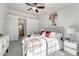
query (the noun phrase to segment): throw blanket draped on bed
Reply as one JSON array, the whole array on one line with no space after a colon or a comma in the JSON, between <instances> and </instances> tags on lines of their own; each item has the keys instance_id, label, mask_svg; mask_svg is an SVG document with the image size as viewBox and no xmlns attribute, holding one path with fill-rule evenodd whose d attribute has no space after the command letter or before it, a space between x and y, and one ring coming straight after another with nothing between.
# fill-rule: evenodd
<instances>
[{"instance_id":1,"label":"throw blanket draped on bed","mask_svg":"<svg viewBox=\"0 0 79 59\"><path fill-rule=\"evenodd\" d=\"M27 48L37 47L35 48L37 48L41 46L41 43L39 39L37 38L30 38L29 40L25 41L25 42L27 46Z\"/></svg>"},{"instance_id":2,"label":"throw blanket draped on bed","mask_svg":"<svg viewBox=\"0 0 79 59\"><path fill-rule=\"evenodd\" d=\"M44 53L46 56L46 41L43 39L39 37L34 37L32 38L31 36L30 38L26 38L21 42L24 43L26 45L27 53L27 55L33 56L34 55L42 55Z\"/></svg>"}]
</instances>

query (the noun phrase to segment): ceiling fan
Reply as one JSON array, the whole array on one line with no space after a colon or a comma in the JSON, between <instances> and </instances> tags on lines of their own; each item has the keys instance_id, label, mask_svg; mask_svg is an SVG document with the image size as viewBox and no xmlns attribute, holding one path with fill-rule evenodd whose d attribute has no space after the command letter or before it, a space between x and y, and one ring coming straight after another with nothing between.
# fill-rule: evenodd
<instances>
[{"instance_id":1,"label":"ceiling fan","mask_svg":"<svg viewBox=\"0 0 79 59\"><path fill-rule=\"evenodd\" d=\"M24 3L30 6L32 7L26 10L30 11L28 10L33 10L37 12L38 13L39 12L38 9L44 9L46 7L44 6L40 6L36 5L39 3L30 3L32 4L28 3Z\"/></svg>"}]
</instances>

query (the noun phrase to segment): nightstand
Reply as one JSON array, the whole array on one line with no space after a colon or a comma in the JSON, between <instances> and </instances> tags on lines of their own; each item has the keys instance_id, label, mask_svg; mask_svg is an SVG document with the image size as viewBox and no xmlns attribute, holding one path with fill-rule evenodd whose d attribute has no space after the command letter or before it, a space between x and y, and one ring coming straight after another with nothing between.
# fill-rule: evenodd
<instances>
[{"instance_id":1,"label":"nightstand","mask_svg":"<svg viewBox=\"0 0 79 59\"><path fill-rule=\"evenodd\" d=\"M73 55L77 55L78 51L77 53L78 49L77 51L78 47L78 42L76 41L65 40L64 43L64 50L69 53Z\"/></svg>"}]
</instances>

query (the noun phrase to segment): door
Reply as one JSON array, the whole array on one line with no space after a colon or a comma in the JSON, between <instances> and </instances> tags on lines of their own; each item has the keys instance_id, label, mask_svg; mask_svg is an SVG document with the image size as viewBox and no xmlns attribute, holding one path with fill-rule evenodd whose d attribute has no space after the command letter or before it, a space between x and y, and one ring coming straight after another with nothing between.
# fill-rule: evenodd
<instances>
[{"instance_id":1,"label":"door","mask_svg":"<svg viewBox=\"0 0 79 59\"><path fill-rule=\"evenodd\" d=\"M26 36L26 30L27 32L26 27L26 19L22 18L20 18L18 19L19 27L18 25L19 31L19 37L23 37Z\"/></svg>"}]
</instances>

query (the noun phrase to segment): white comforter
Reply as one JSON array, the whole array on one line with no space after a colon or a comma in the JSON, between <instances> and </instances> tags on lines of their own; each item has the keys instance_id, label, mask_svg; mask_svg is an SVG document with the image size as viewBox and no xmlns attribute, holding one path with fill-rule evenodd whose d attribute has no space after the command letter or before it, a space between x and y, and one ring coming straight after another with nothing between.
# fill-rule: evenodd
<instances>
[{"instance_id":1,"label":"white comforter","mask_svg":"<svg viewBox=\"0 0 79 59\"><path fill-rule=\"evenodd\" d=\"M27 48L24 49L28 51L26 52L27 54L27 56L31 56L35 55L39 56L46 55L46 40L43 39L37 36L33 36L35 37L26 38L21 42L25 45L23 46Z\"/></svg>"},{"instance_id":2,"label":"white comforter","mask_svg":"<svg viewBox=\"0 0 79 59\"><path fill-rule=\"evenodd\" d=\"M28 38L26 38L22 41L23 45L23 54L25 55L26 54L28 56L45 56L49 54L54 52L55 51L60 49L60 44L61 46L60 42L61 44L61 35L59 34L58 33L55 37L51 38L49 38L41 36L35 36ZM34 42L33 43L33 41L34 41ZM25 50L26 50L26 51L25 52Z\"/></svg>"}]
</instances>

